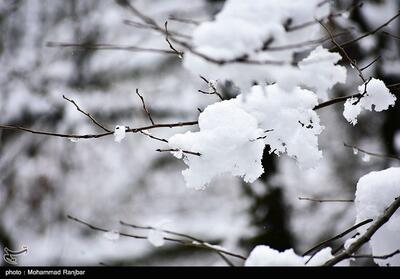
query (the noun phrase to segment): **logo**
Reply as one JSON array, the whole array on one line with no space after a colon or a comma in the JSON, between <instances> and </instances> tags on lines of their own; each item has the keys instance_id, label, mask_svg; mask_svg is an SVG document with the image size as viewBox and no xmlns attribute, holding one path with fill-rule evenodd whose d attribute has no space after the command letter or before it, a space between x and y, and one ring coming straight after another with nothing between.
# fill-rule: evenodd
<instances>
[{"instance_id":1,"label":"logo","mask_svg":"<svg viewBox=\"0 0 400 279\"><path fill-rule=\"evenodd\" d=\"M7 247L4 248L4 253L3 258L5 262L11 265L17 265L17 257L21 255L26 255L28 251L28 247L26 245L22 245L20 250L12 250Z\"/></svg>"}]
</instances>

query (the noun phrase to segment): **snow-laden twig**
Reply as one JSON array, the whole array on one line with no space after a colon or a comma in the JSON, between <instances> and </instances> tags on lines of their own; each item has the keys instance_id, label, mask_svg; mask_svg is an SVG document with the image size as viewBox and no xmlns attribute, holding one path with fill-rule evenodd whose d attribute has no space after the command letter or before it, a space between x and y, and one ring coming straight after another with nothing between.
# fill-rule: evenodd
<instances>
[{"instance_id":1,"label":"snow-laden twig","mask_svg":"<svg viewBox=\"0 0 400 279\"><path fill-rule=\"evenodd\" d=\"M213 90L209 92L207 91L199 90L197 91L203 94L213 95L217 95L221 101L224 100L224 99L221 94L217 91L216 86L214 81L209 80L203 76L200 75L200 77L209 87L209 88Z\"/></svg>"},{"instance_id":2,"label":"snow-laden twig","mask_svg":"<svg viewBox=\"0 0 400 279\"><path fill-rule=\"evenodd\" d=\"M397 197L379 218L375 220L373 224L367 229L365 233L359 236L356 241L355 241L346 249L345 249L324 264L324 266L333 266L338 263L344 260L344 259L351 258L353 254L359 250L364 244L368 242L371 238L391 217L397 210L400 206L400 197Z\"/></svg>"},{"instance_id":3,"label":"snow-laden twig","mask_svg":"<svg viewBox=\"0 0 400 279\"><path fill-rule=\"evenodd\" d=\"M184 150L174 149L158 149L155 151L160 152L177 152L182 151L180 152L188 154L192 155L201 156L201 153L197 152Z\"/></svg>"}]
</instances>

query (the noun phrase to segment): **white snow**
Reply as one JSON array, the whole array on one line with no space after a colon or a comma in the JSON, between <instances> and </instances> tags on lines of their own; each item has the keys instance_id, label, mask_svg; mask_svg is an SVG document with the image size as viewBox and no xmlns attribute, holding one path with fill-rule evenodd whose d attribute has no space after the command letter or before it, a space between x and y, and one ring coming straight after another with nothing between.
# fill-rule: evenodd
<instances>
[{"instance_id":1,"label":"white snow","mask_svg":"<svg viewBox=\"0 0 400 279\"><path fill-rule=\"evenodd\" d=\"M391 93L382 80L377 79L373 78L367 85L367 94L362 98L360 102L363 108L371 111L374 110L378 112L386 110L391 106L393 106L397 98ZM358 89L361 94L364 89L364 85L360 85Z\"/></svg>"},{"instance_id":2,"label":"white snow","mask_svg":"<svg viewBox=\"0 0 400 279\"><path fill-rule=\"evenodd\" d=\"M361 112L362 108L360 104L361 103L354 104L357 102L357 98L349 98L344 104L344 108L343 115L348 122L355 126L357 123L358 122L357 117Z\"/></svg>"},{"instance_id":3,"label":"white snow","mask_svg":"<svg viewBox=\"0 0 400 279\"><path fill-rule=\"evenodd\" d=\"M245 262L245 266L319 266L323 264L327 261L332 258L331 249L330 247L325 248L320 251L309 260L310 256L303 257L296 254L293 249L289 249L282 252L280 252L265 245L259 245L254 248Z\"/></svg>"},{"instance_id":4,"label":"white snow","mask_svg":"<svg viewBox=\"0 0 400 279\"><path fill-rule=\"evenodd\" d=\"M113 241L115 241L119 239L120 235L119 231L115 230L111 230L111 231L106 232L103 234L106 239Z\"/></svg>"},{"instance_id":5,"label":"white snow","mask_svg":"<svg viewBox=\"0 0 400 279\"><path fill-rule=\"evenodd\" d=\"M293 249L289 249L282 252L273 249L268 246L263 245L259 245L254 248L245 262L245 266L304 266L305 262L304 258L296 254Z\"/></svg>"},{"instance_id":6,"label":"white snow","mask_svg":"<svg viewBox=\"0 0 400 279\"><path fill-rule=\"evenodd\" d=\"M177 151L173 151L171 152L176 158L181 159L183 158L183 150L179 149Z\"/></svg>"},{"instance_id":7,"label":"white snow","mask_svg":"<svg viewBox=\"0 0 400 279\"><path fill-rule=\"evenodd\" d=\"M376 219L383 214L385 210L396 198L400 196L400 168L391 168L380 171L373 171L361 177L357 184L356 197L355 202L357 215L356 216L356 223L369 219ZM373 255L380 256L392 253L400 247L400 211L398 211L391 217L389 221L385 224L374 234L369 242L372 249ZM390 264L391 265L400 265L400 254L388 259L373 259L377 264L382 265ZM365 233L367 226L359 227L357 232Z\"/></svg>"},{"instance_id":8,"label":"white snow","mask_svg":"<svg viewBox=\"0 0 400 279\"><path fill-rule=\"evenodd\" d=\"M362 161L365 162L369 162L371 158L372 157L368 154L364 154L362 158Z\"/></svg>"},{"instance_id":9,"label":"white snow","mask_svg":"<svg viewBox=\"0 0 400 279\"><path fill-rule=\"evenodd\" d=\"M187 132L183 134L177 134L168 140L169 146L174 149L196 152L200 152L200 156L184 154L184 162L190 167L182 172L189 188L202 189L208 185L215 176L226 173L230 173L235 176L243 177L245 182L252 182L264 172L261 162L264 147L267 143L271 148L271 153L279 154L284 153L295 159L300 167L305 169L315 167L322 156L322 152L318 148L318 136L324 128L319 124L319 118L313 108L317 103L317 97L309 90L296 88L288 93L275 84L266 86L253 86L249 94L237 96L237 98L209 105L199 116L199 132ZM173 151L174 156L179 157L180 153Z\"/></svg>"},{"instance_id":10,"label":"white snow","mask_svg":"<svg viewBox=\"0 0 400 279\"><path fill-rule=\"evenodd\" d=\"M344 105L344 109L343 114L347 121L354 125L358 124L357 123L357 118L363 109L366 110L379 112L385 110L394 105L396 98L393 94L390 93L389 89L385 86L384 82L378 79L372 78L367 85L367 92L360 100L357 98L351 98L346 101ZM363 94L366 85L360 85L358 88L359 93Z\"/></svg>"},{"instance_id":11,"label":"white snow","mask_svg":"<svg viewBox=\"0 0 400 279\"><path fill-rule=\"evenodd\" d=\"M318 148L318 135L322 132L323 128L320 124L320 120L313 108L318 102L317 97L311 91L299 88L295 88L290 91L285 91L276 84L265 86L253 86L250 92L244 96L238 96L242 107L251 114L255 116L261 129L266 132L265 143L269 145L274 153L278 155L282 153L286 153L297 161L299 166L306 169L315 167L322 156L322 152Z\"/></svg>"},{"instance_id":12,"label":"white snow","mask_svg":"<svg viewBox=\"0 0 400 279\"><path fill-rule=\"evenodd\" d=\"M165 241L164 237L165 235L163 228L169 223L171 223L172 222L168 219L164 219L162 220L157 222L156 225L154 225L153 229L149 230L148 236L147 238L150 243L154 246L156 247L160 247L164 245Z\"/></svg>"},{"instance_id":13,"label":"white snow","mask_svg":"<svg viewBox=\"0 0 400 279\"><path fill-rule=\"evenodd\" d=\"M76 143L80 140L77 138L67 138L71 141L70 142Z\"/></svg>"},{"instance_id":14,"label":"white snow","mask_svg":"<svg viewBox=\"0 0 400 279\"><path fill-rule=\"evenodd\" d=\"M358 236L352 238L350 238L346 240L344 244L344 248L347 249L358 239Z\"/></svg>"},{"instance_id":15,"label":"white snow","mask_svg":"<svg viewBox=\"0 0 400 279\"><path fill-rule=\"evenodd\" d=\"M203 74L218 80L231 80L242 89L247 91L254 81L261 83L268 82L276 82L285 89L290 90L297 86L303 86L310 89L315 89L320 99L326 99L329 90L338 82L345 83L346 75L346 68L335 64L342 58L339 54L330 52L321 46L316 47L312 44L304 47L280 48L279 47L302 43L322 37L319 24L312 24L306 27L287 31L285 25L290 20L289 27L309 22L329 14L329 4L321 5L319 0L307 0L293 1L289 0L255 1L250 5L245 1L235 0L226 1L222 11L217 14L214 21L201 23L194 31L192 41L195 51L216 60L227 61L245 57L249 60L258 61L280 61L282 65L274 65L270 63L253 64L239 63L223 63L219 65L202 58L190 52L185 53L184 66L196 75ZM295 53L314 48L307 58L300 62L298 66L292 64ZM226 30L234 30L234 32L226 32Z\"/></svg>"},{"instance_id":16,"label":"white snow","mask_svg":"<svg viewBox=\"0 0 400 279\"><path fill-rule=\"evenodd\" d=\"M153 229L149 231L148 236L147 238L150 243L156 247L160 247L164 245L165 242L164 238L163 233L161 230L157 229Z\"/></svg>"},{"instance_id":17,"label":"white snow","mask_svg":"<svg viewBox=\"0 0 400 279\"><path fill-rule=\"evenodd\" d=\"M209 106L200 114L199 121L200 132L187 132L183 134L177 134L170 138L168 141L171 148L195 152L200 152L200 156L185 154L184 162L190 167L182 172L188 187L198 189L203 189L215 176L226 173L230 173L235 176L243 177L244 181L248 182L252 182L260 176L263 172L261 162L264 146L263 140L255 140L263 135L263 131L257 127L257 120L247 112L237 106L234 101L223 101Z\"/></svg>"},{"instance_id":18,"label":"white snow","mask_svg":"<svg viewBox=\"0 0 400 279\"><path fill-rule=\"evenodd\" d=\"M301 80L306 86L316 90L316 92L320 99L328 99L328 92L335 84L340 83L345 83L346 79L346 68L342 66L336 65L342 58L339 53L334 53L330 52L326 49L321 46L319 46L310 53L308 57L299 62L299 69L301 70L302 76Z\"/></svg>"},{"instance_id":19,"label":"white snow","mask_svg":"<svg viewBox=\"0 0 400 279\"><path fill-rule=\"evenodd\" d=\"M126 127L124 126L118 125L115 127L114 134L114 141L118 143L119 143L125 138L126 134Z\"/></svg>"}]
</instances>

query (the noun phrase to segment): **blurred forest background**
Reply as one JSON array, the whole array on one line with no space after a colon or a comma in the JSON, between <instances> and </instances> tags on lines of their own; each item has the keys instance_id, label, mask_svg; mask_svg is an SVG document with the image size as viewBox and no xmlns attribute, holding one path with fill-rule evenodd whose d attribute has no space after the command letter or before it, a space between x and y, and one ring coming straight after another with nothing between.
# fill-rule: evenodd
<instances>
[{"instance_id":1,"label":"blurred forest background","mask_svg":"<svg viewBox=\"0 0 400 279\"><path fill-rule=\"evenodd\" d=\"M18 257L19 265L226 265L218 254L169 243L157 249L147 241L122 238L113 240L67 219L68 214L111 229L129 231L118 224L120 220L143 225L154 225L164 221L166 228L192 235L245 255L257 244L265 244L280 250L292 247L299 253L354 224L355 215L353 203L318 203L297 199L303 197L331 199L353 199L357 179L371 170L378 170L400 164L387 158L367 157L344 146L344 142L373 152L400 155L400 107L398 101L396 107L382 113L364 114L355 129L342 116L343 104L331 106L318 111L325 129L320 138L320 146L325 156L318 169L305 171L298 168L292 159L265 154L263 161L266 174L253 184L245 184L238 178L227 176L218 178L204 192L186 188L181 172L186 166L168 153L155 152L164 145L140 134L131 134L119 145L110 138L78 141L0 130L0 236L1 252L5 246L16 250L23 244L28 245L29 255ZM140 21L112 0L0 0L0 123L32 127L38 130L77 133L91 133L99 130L61 96L68 96L112 129L116 125L138 126L149 123L134 89L139 88L157 123L196 120L201 109L218 100L215 95L201 95L196 90L207 88L202 80L186 71L176 55L136 51L48 47L47 42L108 43L120 45L168 49L165 38L153 31L125 24L124 20ZM387 85L400 81L399 40L381 31L347 48L349 53L363 67L380 55L379 60L368 68L366 75L382 79ZM349 17L331 19L330 27L351 32L337 40L346 40L378 27L400 9L399 1L345 1L330 1L337 11L359 2L364 2L363 6L354 10ZM199 22L212 19L223 5L223 1L139 0L130 2L137 8L162 24L172 16ZM335 87L332 97L356 93L357 75L349 69L347 85ZM196 24L169 20L169 29L189 36ZM157 136L166 137L189 128L161 129L154 132ZM225 98L234 97L237 93L230 82L221 85ZM399 36L400 19L383 29L392 35Z\"/></svg>"}]
</instances>

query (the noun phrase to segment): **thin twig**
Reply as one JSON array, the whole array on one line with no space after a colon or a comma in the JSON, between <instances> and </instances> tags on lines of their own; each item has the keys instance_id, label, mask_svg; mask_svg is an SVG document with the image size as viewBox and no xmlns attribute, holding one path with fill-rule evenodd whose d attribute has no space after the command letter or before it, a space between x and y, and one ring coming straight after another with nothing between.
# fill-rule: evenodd
<instances>
[{"instance_id":1,"label":"thin twig","mask_svg":"<svg viewBox=\"0 0 400 279\"><path fill-rule=\"evenodd\" d=\"M157 230L171 235L185 238L189 240L191 244L196 246L214 250L214 251L231 256L244 260L247 260L244 256L221 249L205 241L187 234L176 232L169 230L162 229L151 226L142 226L125 222L120 220L120 224L126 226L136 229L151 230Z\"/></svg>"},{"instance_id":2,"label":"thin twig","mask_svg":"<svg viewBox=\"0 0 400 279\"><path fill-rule=\"evenodd\" d=\"M114 131L102 133L96 134L85 134L81 135L73 134L55 133L53 132L39 131L19 126L5 125L0 125L0 129L11 130L33 133L34 134L44 135L56 137L67 138L84 139L88 139L99 138L112 135ZM134 128L130 128L126 130L126 133L137 133L146 130L154 129L159 128L170 128L186 126L190 126L197 125L199 121L190 121L186 122L179 122L175 123L157 124L153 125Z\"/></svg>"},{"instance_id":3,"label":"thin twig","mask_svg":"<svg viewBox=\"0 0 400 279\"><path fill-rule=\"evenodd\" d=\"M313 108L313 110L317 110L334 104L339 103L345 102L347 100L352 98L359 97L362 95L358 93L356 94L355 94L347 96L339 97L323 102L317 105Z\"/></svg>"},{"instance_id":4,"label":"thin twig","mask_svg":"<svg viewBox=\"0 0 400 279\"><path fill-rule=\"evenodd\" d=\"M233 267L235 266L232 261L229 260L223 253L219 252L216 253L225 261L225 262L228 266Z\"/></svg>"},{"instance_id":5,"label":"thin twig","mask_svg":"<svg viewBox=\"0 0 400 279\"><path fill-rule=\"evenodd\" d=\"M201 156L201 153L197 152L190 151L177 149L156 149L157 152L180 152L192 155Z\"/></svg>"},{"instance_id":6,"label":"thin twig","mask_svg":"<svg viewBox=\"0 0 400 279\"><path fill-rule=\"evenodd\" d=\"M62 47L66 48L68 47L79 48L97 50L121 50L125 51L142 52L151 52L169 54L175 54L175 52L167 49L147 48L140 47L134 46L126 46L110 44L97 44L77 43L55 42L47 42L46 46L49 47Z\"/></svg>"},{"instance_id":7,"label":"thin twig","mask_svg":"<svg viewBox=\"0 0 400 279\"><path fill-rule=\"evenodd\" d=\"M140 131L140 133L153 139L163 142L168 143L168 140L166 139L157 137L145 131Z\"/></svg>"},{"instance_id":8,"label":"thin twig","mask_svg":"<svg viewBox=\"0 0 400 279\"><path fill-rule=\"evenodd\" d=\"M331 105L344 102L349 99L354 98L359 98L363 95L361 93L357 93L352 95L334 98L330 100L323 102L314 107L313 110L317 110ZM400 93L400 89L399 91L398 89L400 88L400 83L395 83L397 84L392 84L385 86L390 89L391 89L391 92L396 95ZM398 92L394 91L392 90L398 90Z\"/></svg>"},{"instance_id":9,"label":"thin twig","mask_svg":"<svg viewBox=\"0 0 400 279\"><path fill-rule=\"evenodd\" d=\"M212 90L212 92L202 91L204 90L199 90L197 91L203 94L213 95L217 95L222 102L224 99L220 93L217 90L215 86L212 82L203 76L201 74L200 77Z\"/></svg>"},{"instance_id":10,"label":"thin twig","mask_svg":"<svg viewBox=\"0 0 400 279\"><path fill-rule=\"evenodd\" d=\"M64 99L71 103L75 106L77 110L89 118L94 124L98 126L102 129L107 132L113 132L100 123L89 113L80 108L77 103L73 100L68 98L64 95L62 95L63 99Z\"/></svg>"},{"instance_id":11,"label":"thin twig","mask_svg":"<svg viewBox=\"0 0 400 279\"><path fill-rule=\"evenodd\" d=\"M331 19L342 16L342 15L346 13L350 13L354 10L361 7L363 5L363 1L359 3L354 4L356 5L352 5L345 9L341 11L335 13L331 13L324 17L310 21L305 22L295 25L291 26L287 26L287 32L290 32L299 30L316 24L320 21L325 21L323 20Z\"/></svg>"},{"instance_id":12,"label":"thin twig","mask_svg":"<svg viewBox=\"0 0 400 279\"><path fill-rule=\"evenodd\" d=\"M344 146L347 147L355 149L360 152L366 154L377 157L387 158L391 159L400 160L400 157L395 155L391 155L385 154L376 153L368 151L367 151L356 146L347 144L348 143L344 143Z\"/></svg>"},{"instance_id":13,"label":"thin twig","mask_svg":"<svg viewBox=\"0 0 400 279\"><path fill-rule=\"evenodd\" d=\"M359 69L362 71L363 71L372 65L376 62L382 57L380 55L375 58L375 59L365 66Z\"/></svg>"},{"instance_id":14,"label":"thin twig","mask_svg":"<svg viewBox=\"0 0 400 279\"><path fill-rule=\"evenodd\" d=\"M129 26L142 29L149 29L153 30L158 31L154 26L143 23L138 22L130 20L123 20L123 23ZM168 32L173 36L181 37L187 39L191 39L192 37L188 35L184 34L174 31L169 30Z\"/></svg>"},{"instance_id":15,"label":"thin twig","mask_svg":"<svg viewBox=\"0 0 400 279\"><path fill-rule=\"evenodd\" d=\"M192 19L182 18L172 15L170 15L169 18L169 20L175 21L188 24L196 25L196 26L200 24L202 22L198 21Z\"/></svg>"},{"instance_id":16,"label":"thin twig","mask_svg":"<svg viewBox=\"0 0 400 279\"><path fill-rule=\"evenodd\" d=\"M335 240L339 239L343 237L349 233L360 227L373 221L372 219L368 219L368 220L363 221L349 228L335 236L318 244L310 249L303 253L303 256L305 256L317 250L318 251L325 247L331 242Z\"/></svg>"},{"instance_id":17,"label":"thin twig","mask_svg":"<svg viewBox=\"0 0 400 279\"><path fill-rule=\"evenodd\" d=\"M352 258L364 258L381 259L387 259L392 257L398 254L400 254L400 250L399 249L389 254L385 255L378 256L370 255L354 255L350 257Z\"/></svg>"},{"instance_id":18,"label":"thin twig","mask_svg":"<svg viewBox=\"0 0 400 279\"><path fill-rule=\"evenodd\" d=\"M266 48L262 50L264 51L279 51L293 49L298 48L315 45L323 43L331 39L329 35L325 37L319 39L311 40L310 40L302 42L284 45L273 46L269 46ZM349 31L344 31L333 35L334 38L341 36L342 36L349 33Z\"/></svg>"},{"instance_id":19,"label":"thin twig","mask_svg":"<svg viewBox=\"0 0 400 279\"><path fill-rule=\"evenodd\" d=\"M341 52L348 61L353 68L357 70L359 76L363 82L364 84L368 82L367 81L364 76L362 72L358 66L355 60L351 58L350 57L349 55L341 45L336 41L331 32L324 24L322 21L318 21L320 24L326 31L329 35L331 39L331 42L338 48L339 52Z\"/></svg>"},{"instance_id":20,"label":"thin twig","mask_svg":"<svg viewBox=\"0 0 400 279\"><path fill-rule=\"evenodd\" d=\"M330 49L330 51L334 51L340 48L343 48L358 41L359 41L364 38L374 34L376 33L388 25L393 21L400 16L400 10L399 10L396 15L395 15L388 20L384 23L375 29L365 33L360 36L356 38L343 43Z\"/></svg>"},{"instance_id":21,"label":"thin twig","mask_svg":"<svg viewBox=\"0 0 400 279\"><path fill-rule=\"evenodd\" d=\"M383 34L390 37L394 38L398 40L400 40L400 37L390 33L386 31L382 31L382 35Z\"/></svg>"},{"instance_id":22,"label":"thin twig","mask_svg":"<svg viewBox=\"0 0 400 279\"><path fill-rule=\"evenodd\" d=\"M394 200L379 218L377 218L373 224L366 230L366 232L359 237L346 249L345 249L340 253L325 263L324 266L333 266L338 263L345 259L352 257L352 255L360 249L364 244L368 242L371 238L392 216L397 210L400 206L400 197L394 198Z\"/></svg>"},{"instance_id":23,"label":"thin twig","mask_svg":"<svg viewBox=\"0 0 400 279\"><path fill-rule=\"evenodd\" d=\"M298 197L299 200L310 201L322 203L325 202L345 202L350 203L355 201L352 199L319 199L304 197Z\"/></svg>"},{"instance_id":24,"label":"thin twig","mask_svg":"<svg viewBox=\"0 0 400 279\"><path fill-rule=\"evenodd\" d=\"M205 242L199 239L189 235L168 230L163 229L159 229L152 226L142 226L125 222L121 220L120 223L122 225L130 227L135 229L152 230L160 230L164 232L172 235L181 237L186 238L192 241L203 242Z\"/></svg>"},{"instance_id":25,"label":"thin twig","mask_svg":"<svg viewBox=\"0 0 400 279\"><path fill-rule=\"evenodd\" d=\"M227 64L237 63L241 63L255 65L282 65L289 64L291 63L286 61L268 60L255 60L249 59L248 55L244 54L234 58L230 59L223 59L215 58L200 52L187 42L180 40L168 33L166 29L161 27L155 20L148 16L144 14L137 9L127 0L116 0L117 3L127 9L144 22L148 24L153 26L154 30L156 30L168 38L169 43L173 42L178 45L195 55L202 58L207 61L221 66ZM180 53L182 56L183 52L180 51L175 50L171 51L175 54Z\"/></svg>"},{"instance_id":26,"label":"thin twig","mask_svg":"<svg viewBox=\"0 0 400 279\"><path fill-rule=\"evenodd\" d=\"M137 87L136 92L136 93L140 99L142 103L143 109L147 115L150 121L154 126L155 124L147 107L146 106L143 96L139 93L139 89Z\"/></svg>"},{"instance_id":27,"label":"thin twig","mask_svg":"<svg viewBox=\"0 0 400 279\"><path fill-rule=\"evenodd\" d=\"M85 139L99 138L111 135L114 133L112 132L108 132L96 134L86 134L82 135L70 134L56 133L52 132L40 131L35 130L19 126L5 125L0 125L0 129L10 130L14 130L18 131L27 132L35 134L51 136L56 137L66 138Z\"/></svg>"},{"instance_id":28,"label":"thin twig","mask_svg":"<svg viewBox=\"0 0 400 279\"><path fill-rule=\"evenodd\" d=\"M174 47L169 39L168 25L168 21L165 21L165 39L168 44L170 48L171 49L175 52L180 59L184 58L183 57L183 52L181 51L179 51Z\"/></svg>"},{"instance_id":29,"label":"thin twig","mask_svg":"<svg viewBox=\"0 0 400 279\"><path fill-rule=\"evenodd\" d=\"M70 215L67 215L67 218L71 220L84 225L93 230L103 232L107 232L111 231L110 229L106 229L89 223L80 219L77 218ZM119 235L127 237L129 237L137 239L147 239L147 236L144 236L129 234L119 232Z\"/></svg>"}]
</instances>

